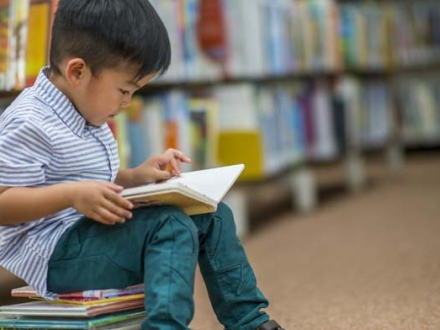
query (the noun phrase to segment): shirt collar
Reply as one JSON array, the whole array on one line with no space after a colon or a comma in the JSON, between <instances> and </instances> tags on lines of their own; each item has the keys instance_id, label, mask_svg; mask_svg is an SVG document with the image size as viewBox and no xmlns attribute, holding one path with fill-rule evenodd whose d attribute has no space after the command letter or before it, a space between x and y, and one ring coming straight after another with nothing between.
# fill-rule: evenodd
<instances>
[{"instance_id":1,"label":"shirt collar","mask_svg":"<svg viewBox=\"0 0 440 330\"><path fill-rule=\"evenodd\" d=\"M64 93L59 90L48 78L51 71L50 67L43 67L40 72L33 87L38 96L48 105L49 105L64 123L78 136L83 137L86 125L86 120L78 111L73 104Z\"/></svg>"}]
</instances>

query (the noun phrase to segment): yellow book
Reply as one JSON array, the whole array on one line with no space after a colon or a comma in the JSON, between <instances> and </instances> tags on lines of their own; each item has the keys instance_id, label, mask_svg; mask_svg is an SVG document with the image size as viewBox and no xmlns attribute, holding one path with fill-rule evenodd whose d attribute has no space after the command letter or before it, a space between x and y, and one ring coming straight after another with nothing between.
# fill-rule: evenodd
<instances>
[{"instance_id":1,"label":"yellow book","mask_svg":"<svg viewBox=\"0 0 440 330\"><path fill-rule=\"evenodd\" d=\"M86 306L91 305L99 305L125 301L137 300L144 298L144 288L143 284L138 284L123 288L88 290L75 292L64 294L59 294L57 299L49 301L52 303L56 303L72 305L82 305ZM16 288L11 291L11 297L24 297L37 300L46 300L38 295L34 288L31 286L25 286Z\"/></svg>"},{"instance_id":2,"label":"yellow book","mask_svg":"<svg viewBox=\"0 0 440 330\"><path fill-rule=\"evenodd\" d=\"M262 179L267 175L265 167L265 158L262 132L256 129L247 131L233 130L219 132L217 157L219 162L224 165L228 165L238 162L245 164L246 168L240 178L244 180L258 180Z\"/></svg>"},{"instance_id":3,"label":"yellow book","mask_svg":"<svg viewBox=\"0 0 440 330\"><path fill-rule=\"evenodd\" d=\"M102 305L119 302L130 301L135 300L139 300L144 298L144 294L134 294L136 295L120 296L121 297L108 298L93 300L92 299L88 300L84 300L78 299L79 300L67 299L56 299L48 302L53 303L71 305L87 306ZM44 298L36 296L37 297L29 297L30 299L47 301Z\"/></svg>"},{"instance_id":4,"label":"yellow book","mask_svg":"<svg viewBox=\"0 0 440 330\"><path fill-rule=\"evenodd\" d=\"M51 10L52 0L31 0L30 2L28 24L28 30L26 50L26 85L29 86L33 84L40 70L48 62L49 36L51 23Z\"/></svg>"}]
</instances>

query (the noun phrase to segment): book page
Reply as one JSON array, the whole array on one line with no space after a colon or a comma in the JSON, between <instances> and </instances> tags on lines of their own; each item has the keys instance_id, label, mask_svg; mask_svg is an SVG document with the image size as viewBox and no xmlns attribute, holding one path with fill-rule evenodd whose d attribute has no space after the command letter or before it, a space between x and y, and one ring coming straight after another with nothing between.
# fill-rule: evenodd
<instances>
[{"instance_id":1,"label":"book page","mask_svg":"<svg viewBox=\"0 0 440 330\"><path fill-rule=\"evenodd\" d=\"M239 164L237 165L227 166L183 173L178 177L171 178L168 182L177 182L195 190L205 195L219 203L244 169L244 164Z\"/></svg>"},{"instance_id":2,"label":"book page","mask_svg":"<svg viewBox=\"0 0 440 330\"><path fill-rule=\"evenodd\" d=\"M179 177L174 177L164 182L157 183L126 189L122 192L122 196L129 198L135 198L140 197L143 195L153 196L156 194L163 194L168 191L174 191L187 188L187 192L192 191L195 196L199 193L199 194L207 197L218 204L244 169L244 164L237 164L239 165L226 166L196 171L186 172L182 173ZM195 199L201 200L203 199L195 197Z\"/></svg>"}]
</instances>

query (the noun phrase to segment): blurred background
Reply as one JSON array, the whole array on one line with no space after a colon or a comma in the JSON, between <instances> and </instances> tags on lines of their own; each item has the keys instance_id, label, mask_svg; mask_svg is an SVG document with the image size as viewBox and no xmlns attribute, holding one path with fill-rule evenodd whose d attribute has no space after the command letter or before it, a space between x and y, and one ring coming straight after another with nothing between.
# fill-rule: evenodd
<instances>
[{"instance_id":1,"label":"blurred background","mask_svg":"<svg viewBox=\"0 0 440 330\"><path fill-rule=\"evenodd\" d=\"M169 147L181 149L194 160L187 170L242 163L247 167L225 200L235 213L238 235L242 238L262 289L271 301L268 312L288 329L440 329L440 275L440 97L440 1L434 0L150 0L167 26L172 48L172 63L167 73L136 93L131 106L110 124L118 142L122 167L132 167ZM47 63L50 27L56 0L0 0L0 106L3 110L23 88L32 85L41 67ZM213 314L199 274L196 289L196 314L192 325L193 329L221 329ZM10 288L21 283L0 270L1 303L9 302Z\"/></svg>"}]
</instances>

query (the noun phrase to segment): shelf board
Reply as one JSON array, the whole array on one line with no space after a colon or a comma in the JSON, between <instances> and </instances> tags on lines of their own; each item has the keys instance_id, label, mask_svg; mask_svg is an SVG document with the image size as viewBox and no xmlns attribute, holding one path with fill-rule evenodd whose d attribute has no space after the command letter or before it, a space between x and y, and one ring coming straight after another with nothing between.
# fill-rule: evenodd
<instances>
[{"instance_id":1,"label":"shelf board","mask_svg":"<svg viewBox=\"0 0 440 330\"><path fill-rule=\"evenodd\" d=\"M379 77L388 78L394 76L398 76L402 74L430 74L440 72L440 63L436 63L431 65L419 65L405 66L387 69L381 68L358 68L338 70L321 70L302 72L295 72L283 74L279 74L259 76L249 76L225 78L192 80L172 81L160 80L148 84L137 92L139 94L147 94L153 92L158 92L171 89L187 89L189 90L200 89L217 85L249 83L257 83L266 84L299 80L309 80L322 78L325 79L334 79L341 76L348 75L357 76L362 78ZM15 98L22 90L14 90L12 91L0 91L0 98Z\"/></svg>"},{"instance_id":2,"label":"shelf board","mask_svg":"<svg viewBox=\"0 0 440 330\"><path fill-rule=\"evenodd\" d=\"M369 76L387 76L392 74L392 71L381 69L352 69L354 70L327 71L298 72L285 74L260 76L256 77L248 76L228 78L210 79L174 81L159 81L149 84L140 90L138 91L141 93L158 90L162 90L174 88L193 89L209 86L229 84L252 83L269 83L286 82L294 80L298 80L324 78L327 79L332 78L336 78L343 75L352 75L368 77Z\"/></svg>"}]
</instances>

